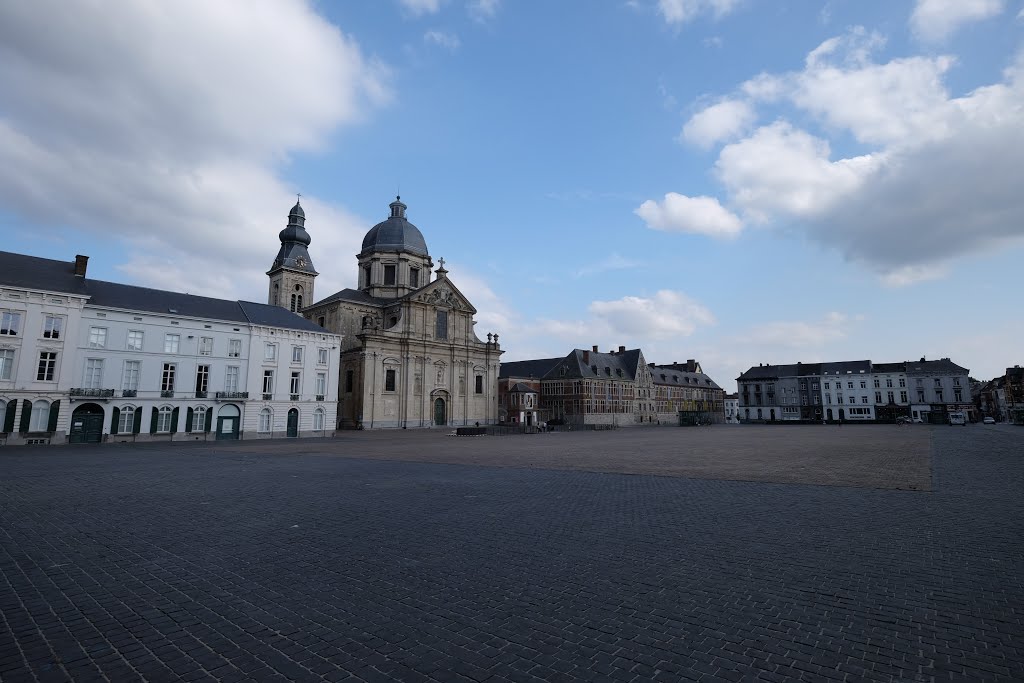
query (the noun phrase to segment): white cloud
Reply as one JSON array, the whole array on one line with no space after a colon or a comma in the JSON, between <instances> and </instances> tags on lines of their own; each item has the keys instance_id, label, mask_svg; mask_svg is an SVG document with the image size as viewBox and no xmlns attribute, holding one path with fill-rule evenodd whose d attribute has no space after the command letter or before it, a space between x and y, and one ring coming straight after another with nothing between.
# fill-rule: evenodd
<instances>
[{"instance_id":1,"label":"white cloud","mask_svg":"<svg viewBox=\"0 0 1024 683\"><path fill-rule=\"evenodd\" d=\"M435 14L441 10L442 0L399 0L399 4L408 12L414 16L418 16L426 14Z\"/></svg>"},{"instance_id":2,"label":"white cloud","mask_svg":"<svg viewBox=\"0 0 1024 683\"><path fill-rule=\"evenodd\" d=\"M492 18L497 14L500 4L500 0L471 0L467 7L470 17L477 21L484 22Z\"/></svg>"},{"instance_id":3,"label":"white cloud","mask_svg":"<svg viewBox=\"0 0 1024 683\"><path fill-rule=\"evenodd\" d=\"M691 197L672 192L665 194L664 202L660 203L648 199L633 212L644 220L649 228L670 232L683 232L710 235L716 237L733 237L741 231L743 226L740 218L722 206L716 198L703 196Z\"/></svg>"},{"instance_id":4,"label":"white cloud","mask_svg":"<svg viewBox=\"0 0 1024 683\"><path fill-rule=\"evenodd\" d=\"M812 322L800 321L774 321L754 326L741 338L759 346L792 347L797 348L820 346L839 340L847 336L851 321L848 315L837 312L830 312L821 320Z\"/></svg>"},{"instance_id":5,"label":"white cloud","mask_svg":"<svg viewBox=\"0 0 1024 683\"><path fill-rule=\"evenodd\" d=\"M722 148L714 170L725 189L727 202L749 223L759 223L806 231L807 237L875 270L886 284L893 286L942 277L951 259L1024 239L1024 193L1019 192L1019 160L1024 154L1024 56L1019 55L1006 71L1003 81L978 88L960 97L951 97L943 80L953 61L950 57L909 57L876 64L870 54L882 40L860 29L824 42L809 54L803 70L791 73L758 75L737 88L753 105L769 101L773 107L792 106L794 119L820 121L822 130L816 135L781 118ZM833 156L833 138L849 150L852 140L861 145L861 153Z\"/></svg>"},{"instance_id":6,"label":"white cloud","mask_svg":"<svg viewBox=\"0 0 1024 683\"><path fill-rule=\"evenodd\" d=\"M132 261L124 269L143 283L217 296L263 298L265 270L278 248L277 232L283 227L296 190L280 180L278 170L296 150L319 150L337 126L356 124L389 97L386 69L365 56L357 44L298 0L249 0L211 4L198 0L184 0L166 5L136 3L119 8L116 23L96 11L91 2L42 0L28 4L0 4L0 87L6 94L0 109L0 203L37 226L70 225L102 237L105 249L113 240L128 244ZM309 231L320 253L351 252L365 227L341 208L324 205L311 196L303 201L309 213ZM231 254L232 278L223 276L226 254ZM324 276L321 288L337 287Z\"/></svg>"},{"instance_id":7,"label":"white cloud","mask_svg":"<svg viewBox=\"0 0 1024 683\"><path fill-rule=\"evenodd\" d=\"M435 30L429 30L424 35L424 41L430 44L434 44L454 52L460 45L460 40L456 34Z\"/></svg>"},{"instance_id":8,"label":"white cloud","mask_svg":"<svg viewBox=\"0 0 1024 683\"><path fill-rule=\"evenodd\" d=\"M716 320L709 310L683 293L670 290L660 290L651 298L629 296L613 301L593 301L589 307L590 313L597 319L604 322L611 331L630 339L658 339L691 335L699 325L712 325Z\"/></svg>"},{"instance_id":9,"label":"white cloud","mask_svg":"<svg viewBox=\"0 0 1024 683\"><path fill-rule=\"evenodd\" d=\"M716 18L724 16L732 11L740 4L740 0L658 0L657 9L667 23L674 25L680 25L690 22L700 15L710 13Z\"/></svg>"},{"instance_id":10,"label":"white cloud","mask_svg":"<svg viewBox=\"0 0 1024 683\"><path fill-rule=\"evenodd\" d=\"M942 41L965 24L990 18L999 14L1003 11L1005 4L1004 0L917 0L909 22L915 35L926 41Z\"/></svg>"},{"instance_id":11,"label":"white cloud","mask_svg":"<svg viewBox=\"0 0 1024 683\"><path fill-rule=\"evenodd\" d=\"M698 112L689 119L682 129L680 140L706 148L726 139L731 139L748 130L756 119L756 114L752 106L747 101L732 99L725 99Z\"/></svg>"}]
</instances>

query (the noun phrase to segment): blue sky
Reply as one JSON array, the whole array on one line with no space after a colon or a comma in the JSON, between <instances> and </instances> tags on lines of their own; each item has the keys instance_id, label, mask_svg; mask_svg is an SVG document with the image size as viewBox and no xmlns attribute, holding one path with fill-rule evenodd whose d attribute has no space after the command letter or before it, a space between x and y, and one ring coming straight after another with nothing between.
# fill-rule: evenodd
<instances>
[{"instance_id":1,"label":"blue sky","mask_svg":"<svg viewBox=\"0 0 1024 683\"><path fill-rule=\"evenodd\" d=\"M44 0L0 6L0 232L4 249L61 259L88 253L93 277L223 297L266 300L266 276L294 193L302 192L320 298L355 283L358 243L399 190L435 259L444 256L451 278L479 309L477 333L499 332L507 360L563 355L573 348L641 347L650 362L696 359L730 391L737 373L759 362L950 357L983 379L1021 361L1018 270L1024 250L1024 205L1018 173L1024 150L1024 2L1007 0L838 1L678 0L549 3L502 0L129 2L112 17L84 0Z\"/></svg>"}]
</instances>

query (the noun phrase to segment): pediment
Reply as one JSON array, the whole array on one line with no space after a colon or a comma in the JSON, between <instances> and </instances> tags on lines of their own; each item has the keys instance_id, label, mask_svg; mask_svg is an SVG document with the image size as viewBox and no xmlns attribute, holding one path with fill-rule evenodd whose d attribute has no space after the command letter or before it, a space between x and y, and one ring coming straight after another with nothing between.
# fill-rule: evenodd
<instances>
[{"instance_id":1,"label":"pediment","mask_svg":"<svg viewBox=\"0 0 1024 683\"><path fill-rule=\"evenodd\" d=\"M450 308L454 310L463 310L475 314L476 310L466 297L461 293L449 279L436 280L414 294L412 298L416 301L429 305Z\"/></svg>"}]
</instances>

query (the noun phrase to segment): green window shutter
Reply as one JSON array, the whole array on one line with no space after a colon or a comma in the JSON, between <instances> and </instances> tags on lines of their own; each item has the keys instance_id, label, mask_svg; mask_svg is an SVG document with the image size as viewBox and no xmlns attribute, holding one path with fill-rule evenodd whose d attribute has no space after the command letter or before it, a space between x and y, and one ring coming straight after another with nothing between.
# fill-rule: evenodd
<instances>
[{"instance_id":1,"label":"green window shutter","mask_svg":"<svg viewBox=\"0 0 1024 683\"><path fill-rule=\"evenodd\" d=\"M142 417L143 411L141 406L135 410L132 429L132 434L139 434L141 431Z\"/></svg>"},{"instance_id":2,"label":"green window shutter","mask_svg":"<svg viewBox=\"0 0 1024 683\"><path fill-rule=\"evenodd\" d=\"M3 431L7 433L13 433L18 401L16 400L12 400L7 404Z\"/></svg>"},{"instance_id":3,"label":"green window shutter","mask_svg":"<svg viewBox=\"0 0 1024 683\"><path fill-rule=\"evenodd\" d=\"M186 419L185 432L192 432L193 428L194 409L190 407L187 410Z\"/></svg>"},{"instance_id":4,"label":"green window shutter","mask_svg":"<svg viewBox=\"0 0 1024 683\"><path fill-rule=\"evenodd\" d=\"M118 427L120 412L119 408L113 407L110 428L110 434L115 436L118 432Z\"/></svg>"},{"instance_id":5,"label":"green window shutter","mask_svg":"<svg viewBox=\"0 0 1024 683\"><path fill-rule=\"evenodd\" d=\"M48 425L47 430L49 432L54 432L56 431L60 408L60 400L51 403L50 408Z\"/></svg>"},{"instance_id":6,"label":"green window shutter","mask_svg":"<svg viewBox=\"0 0 1024 683\"><path fill-rule=\"evenodd\" d=\"M175 407L172 411L171 425L170 432L175 433L177 429L179 414L179 408Z\"/></svg>"},{"instance_id":7,"label":"green window shutter","mask_svg":"<svg viewBox=\"0 0 1024 683\"><path fill-rule=\"evenodd\" d=\"M20 432L27 433L29 430L31 415L32 403L28 400L22 400L22 413L20 423Z\"/></svg>"},{"instance_id":8,"label":"green window shutter","mask_svg":"<svg viewBox=\"0 0 1024 683\"><path fill-rule=\"evenodd\" d=\"M204 431L208 433L211 431L213 412L212 407L207 409L206 414L205 423L205 427Z\"/></svg>"},{"instance_id":9,"label":"green window shutter","mask_svg":"<svg viewBox=\"0 0 1024 683\"><path fill-rule=\"evenodd\" d=\"M157 430L158 414L159 410L156 406L152 408L151 418L150 433L155 434Z\"/></svg>"}]
</instances>

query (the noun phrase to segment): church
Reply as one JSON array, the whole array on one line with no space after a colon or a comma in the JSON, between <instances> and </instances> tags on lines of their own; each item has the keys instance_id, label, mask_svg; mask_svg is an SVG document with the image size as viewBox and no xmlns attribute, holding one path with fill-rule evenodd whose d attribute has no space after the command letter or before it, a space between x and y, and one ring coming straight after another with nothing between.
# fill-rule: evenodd
<instances>
[{"instance_id":1,"label":"church","mask_svg":"<svg viewBox=\"0 0 1024 683\"><path fill-rule=\"evenodd\" d=\"M268 302L302 315L326 330L342 336L337 427L363 429L428 427L496 424L498 417L497 392L501 351L497 334L488 333L484 342L474 332L476 309L449 277L442 258L436 271L422 232L406 218L406 205L396 196L388 218L367 231L357 257L357 289L346 288L318 301L313 297L316 273L308 249L311 239L305 228L305 213L298 201L290 212L288 226L280 233L281 247L269 272Z\"/></svg>"}]
</instances>

